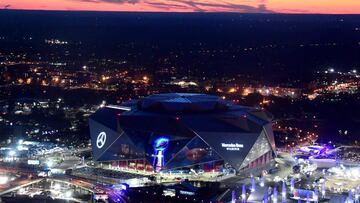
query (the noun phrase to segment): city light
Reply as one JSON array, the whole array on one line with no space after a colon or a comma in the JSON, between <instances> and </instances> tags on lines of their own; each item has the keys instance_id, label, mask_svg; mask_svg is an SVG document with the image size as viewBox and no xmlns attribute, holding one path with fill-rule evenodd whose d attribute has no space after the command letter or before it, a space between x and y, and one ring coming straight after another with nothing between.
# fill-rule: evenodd
<instances>
[{"instance_id":1,"label":"city light","mask_svg":"<svg viewBox=\"0 0 360 203\"><path fill-rule=\"evenodd\" d=\"M104 108L106 106L106 102L107 101L103 100L100 105L99 108Z\"/></svg>"},{"instance_id":2,"label":"city light","mask_svg":"<svg viewBox=\"0 0 360 203\"><path fill-rule=\"evenodd\" d=\"M19 190L19 194L24 194L25 193L25 189L24 188L20 188Z\"/></svg>"},{"instance_id":3,"label":"city light","mask_svg":"<svg viewBox=\"0 0 360 203\"><path fill-rule=\"evenodd\" d=\"M7 184L9 180L10 179L6 176L0 176L0 185Z\"/></svg>"},{"instance_id":4,"label":"city light","mask_svg":"<svg viewBox=\"0 0 360 203\"><path fill-rule=\"evenodd\" d=\"M61 187L60 184L56 183L53 188L58 191L59 191Z\"/></svg>"},{"instance_id":5,"label":"city light","mask_svg":"<svg viewBox=\"0 0 360 203\"><path fill-rule=\"evenodd\" d=\"M51 160L50 160L46 162L47 167L49 167L50 168L54 166L54 162Z\"/></svg>"},{"instance_id":6,"label":"city light","mask_svg":"<svg viewBox=\"0 0 360 203\"><path fill-rule=\"evenodd\" d=\"M65 194L66 199L67 198L71 198L72 196L72 191L66 191Z\"/></svg>"},{"instance_id":7,"label":"city light","mask_svg":"<svg viewBox=\"0 0 360 203\"><path fill-rule=\"evenodd\" d=\"M230 88L228 91L228 93L235 93L237 91L236 88Z\"/></svg>"},{"instance_id":8,"label":"city light","mask_svg":"<svg viewBox=\"0 0 360 203\"><path fill-rule=\"evenodd\" d=\"M26 147L22 145L18 145L17 148L18 151L24 151L28 150L28 147Z\"/></svg>"},{"instance_id":9,"label":"city light","mask_svg":"<svg viewBox=\"0 0 360 203\"><path fill-rule=\"evenodd\" d=\"M12 150L9 151L9 156L14 157L16 155L16 151Z\"/></svg>"}]
</instances>

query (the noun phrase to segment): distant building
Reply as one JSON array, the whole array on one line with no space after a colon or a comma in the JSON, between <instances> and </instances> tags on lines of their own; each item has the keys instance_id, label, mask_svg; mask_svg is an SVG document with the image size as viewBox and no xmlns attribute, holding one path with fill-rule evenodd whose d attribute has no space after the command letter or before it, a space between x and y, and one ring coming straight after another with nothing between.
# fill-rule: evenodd
<instances>
[{"instance_id":1,"label":"distant building","mask_svg":"<svg viewBox=\"0 0 360 203\"><path fill-rule=\"evenodd\" d=\"M275 154L275 145L271 122L271 116L265 111L254 108L239 106L215 96L200 94L169 93L171 94L160 94L149 96L141 100L121 106L108 106L100 109L91 116L89 121L94 160L100 162L107 162L114 167L124 167L139 170L155 170L153 171L184 169L198 169L206 171L219 171L223 169L233 169L238 172L252 171L256 169L262 169L271 163Z\"/></svg>"}]
</instances>

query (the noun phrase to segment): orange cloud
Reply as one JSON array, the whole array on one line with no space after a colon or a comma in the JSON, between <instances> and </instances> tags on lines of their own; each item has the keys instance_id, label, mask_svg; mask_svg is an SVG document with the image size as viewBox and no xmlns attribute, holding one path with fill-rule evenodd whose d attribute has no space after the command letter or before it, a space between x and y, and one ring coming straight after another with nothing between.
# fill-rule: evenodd
<instances>
[{"instance_id":1,"label":"orange cloud","mask_svg":"<svg viewBox=\"0 0 360 203\"><path fill-rule=\"evenodd\" d=\"M360 0L269 0L267 4L269 8L274 8L277 12L288 13L310 13L333 14L360 14Z\"/></svg>"}]
</instances>

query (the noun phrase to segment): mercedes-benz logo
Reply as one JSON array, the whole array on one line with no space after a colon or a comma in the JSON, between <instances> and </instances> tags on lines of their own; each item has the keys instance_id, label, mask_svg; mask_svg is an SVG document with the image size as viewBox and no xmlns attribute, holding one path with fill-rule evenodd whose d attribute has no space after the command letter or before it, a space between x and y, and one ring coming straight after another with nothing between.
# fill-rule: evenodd
<instances>
[{"instance_id":1,"label":"mercedes-benz logo","mask_svg":"<svg viewBox=\"0 0 360 203\"><path fill-rule=\"evenodd\" d=\"M106 133L104 132L100 132L98 136L97 137L96 143L97 147L98 148L100 149L101 148L105 145L106 139Z\"/></svg>"}]
</instances>

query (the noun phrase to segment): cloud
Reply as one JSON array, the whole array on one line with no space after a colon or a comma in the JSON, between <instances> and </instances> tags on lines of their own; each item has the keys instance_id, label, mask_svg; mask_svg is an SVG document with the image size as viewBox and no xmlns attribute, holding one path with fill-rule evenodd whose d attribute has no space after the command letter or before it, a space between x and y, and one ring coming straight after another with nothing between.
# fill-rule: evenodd
<instances>
[{"instance_id":1,"label":"cloud","mask_svg":"<svg viewBox=\"0 0 360 203\"><path fill-rule=\"evenodd\" d=\"M193 11L202 12L207 11L205 10L200 8L199 6L202 6L200 5L204 3L202 3L189 0L169 0L167 1L172 1L174 2L183 4L193 9Z\"/></svg>"},{"instance_id":2,"label":"cloud","mask_svg":"<svg viewBox=\"0 0 360 203\"><path fill-rule=\"evenodd\" d=\"M126 4L144 4L158 9L169 10L175 9L178 10L201 12L232 12L253 13L272 13L272 11L267 9L266 2L268 0L243 0L244 4L239 4L222 1L218 0L214 0L213 2L201 0L72 0L75 1L79 1L93 3L103 3ZM254 6L246 5L251 2L258 2L258 6Z\"/></svg>"},{"instance_id":3,"label":"cloud","mask_svg":"<svg viewBox=\"0 0 360 203\"><path fill-rule=\"evenodd\" d=\"M12 6L9 4L5 5L4 4L3 9L8 9Z\"/></svg>"},{"instance_id":4,"label":"cloud","mask_svg":"<svg viewBox=\"0 0 360 203\"><path fill-rule=\"evenodd\" d=\"M146 4L151 5L153 7L154 7L167 10L174 9L187 9L188 7L184 5L174 4L169 3L157 2L152 2L148 1L150 2L146 2Z\"/></svg>"},{"instance_id":5,"label":"cloud","mask_svg":"<svg viewBox=\"0 0 360 203\"><path fill-rule=\"evenodd\" d=\"M192 0L167 0L168 2L172 2L179 3L185 5L186 5L191 8L195 11L217 11L215 10L222 11L238 12L251 13L271 13L273 12L267 9L267 8L264 0L261 0L259 5L257 7L241 4L235 4L226 2L218 3L214 3L204 2Z\"/></svg>"},{"instance_id":6,"label":"cloud","mask_svg":"<svg viewBox=\"0 0 360 203\"><path fill-rule=\"evenodd\" d=\"M298 9L282 9L280 10L279 11L279 12L284 13L312 13L308 10Z\"/></svg>"},{"instance_id":7,"label":"cloud","mask_svg":"<svg viewBox=\"0 0 360 203\"><path fill-rule=\"evenodd\" d=\"M80 0L84 2L95 3L108 3L123 4L127 4L125 3L132 4L136 4L141 2L141 0Z\"/></svg>"}]
</instances>

